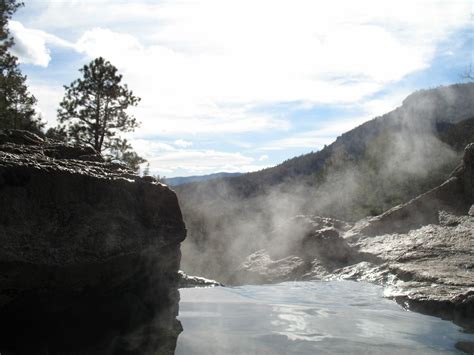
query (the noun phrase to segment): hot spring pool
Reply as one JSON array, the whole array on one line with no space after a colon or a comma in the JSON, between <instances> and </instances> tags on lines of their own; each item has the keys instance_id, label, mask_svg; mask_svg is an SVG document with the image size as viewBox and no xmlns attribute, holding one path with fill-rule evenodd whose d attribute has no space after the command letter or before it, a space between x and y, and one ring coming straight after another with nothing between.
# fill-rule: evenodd
<instances>
[{"instance_id":1,"label":"hot spring pool","mask_svg":"<svg viewBox=\"0 0 474 355\"><path fill-rule=\"evenodd\" d=\"M181 296L179 317L184 329L178 339L176 354L309 354L443 354L462 353L454 348L458 341L474 341L474 334L463 333L462 329L450 322L433 317L407 311L393 301L383 298L383 288L367 283L344 281L328 282L289 282L272 285L180 289Z\"/></svg>"}]
</instances>

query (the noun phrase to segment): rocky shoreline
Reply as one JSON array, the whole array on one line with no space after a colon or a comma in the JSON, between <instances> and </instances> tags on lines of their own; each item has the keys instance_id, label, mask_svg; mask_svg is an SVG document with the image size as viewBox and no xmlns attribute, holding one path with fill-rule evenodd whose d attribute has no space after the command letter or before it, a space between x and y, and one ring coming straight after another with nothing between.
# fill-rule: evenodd
<instances>
[{"instance_id":1,"label":"rocky shoreline","mask_svg":"<svg viewBox=\"0 0 474 355\"><path fill-rule=\"evenodd\" d=\"M392 298L409 309L451 320L469 330L474 330L474 143L466 147L463 161L442 185L404 204L393 208L381 215L364 219L352 225L333 219L314 216L298 216L288 221L284 228L273 232L272 245L249 256L228 279L231 284L256 283L269 283L296 280L324 280L347 279L377 283L386 286L386 296ZM290 244L282 248L281 240L292 240Z\"/></svg>"}]
</instances>

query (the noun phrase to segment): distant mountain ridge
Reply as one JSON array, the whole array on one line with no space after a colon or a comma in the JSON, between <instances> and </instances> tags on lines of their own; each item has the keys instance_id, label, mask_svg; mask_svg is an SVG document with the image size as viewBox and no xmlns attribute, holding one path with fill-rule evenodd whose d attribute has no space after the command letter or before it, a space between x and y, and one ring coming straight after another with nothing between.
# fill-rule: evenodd
<instances>
[{"instance_id":1,"label":"distant mountain ridge","mask_svg":"<svg viewBox=\"0 0 474 355\"><path fill-rule=\"evenodd\" d=\"M410 130L420 133L429 133L445 126L451 127L460 122L474 117L474 83L468 83L440 87L435 89L421 90L409 95L403 102L401 106L386 114L368 121L338 137L336 141L319 151L292 158L276 166L252 173L248 173L228 181L230 185L235 186L235 190L246 195L251 195L265 188L258 181L262 180L271 185L276 185L298 176L307 176L319 171L323 168L325 162L336 150L345 149L352 158L357 159L363 155L369 143L384 130ZM245 190L241 185L248 186Z\"/></svg>"},{"instance_id":2,"label":"distant mountain ridge","mask_svg":"<svg viewBox=\"0 0 474 355\"><path fill-rule=\"evenodd\" d=\"M279 221L301 214L311 214L351 221L355 221L367 216L379 214L394 206L405 202L442 183L459 162L465 145L474 140L474 82L418 91L408 96L400 107L384 115L375 118L343 134L322 150L290 159L274 167L238 176L182 185L175 187L190 236L183 246L183 268L188 272L222 280L226 278L226 270L218 265L242 262L241 257L264 247L270 231L279 228ZM200 263L196 260L206 260Z\"/></svg>"},{"instance_id":3,"label":"distant mountain ridge","mask_svg":"<svg viewBox=\"0 0 474 355\"><path fill-rule=\"evenodd\" d=\"M234 177L242 175L242 173L235 173L220 172L206 175L199 175L183 177L179 177L167 178L163 179L164 183L171 186L175 186L185 184L206 181L221 178L225 178Z\"/></svg>"}]
</instances>

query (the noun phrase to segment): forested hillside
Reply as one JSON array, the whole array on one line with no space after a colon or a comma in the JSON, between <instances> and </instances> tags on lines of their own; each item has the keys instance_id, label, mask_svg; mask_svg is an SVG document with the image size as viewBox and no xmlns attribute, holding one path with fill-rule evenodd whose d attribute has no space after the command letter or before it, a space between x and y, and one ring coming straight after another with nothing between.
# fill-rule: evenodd
<instances>
[{"instance_id":1,"label":"forested hillside","mask_svg":"<svg viewBox=\"0 0 474 355\"><path fill-rule=\"evenodd\" d=\"M465 144L474 140L474 83L448 86L416 92L405 99L402 106L382 116L371 120L337 138L335 142L320 151L291 159L275 167L235 177L176 186L189 234L183 249L183 268L188 272L224 279L227 271L219 266L224 259L229 267L240 261L241 256L264 245L271 230L276 229L283 219L298 214L314 214L333 217L349 221L354 221L365 216L378 214L395 205L404 202L441 183L458 163Z\"/></svg>"}]
</instances>

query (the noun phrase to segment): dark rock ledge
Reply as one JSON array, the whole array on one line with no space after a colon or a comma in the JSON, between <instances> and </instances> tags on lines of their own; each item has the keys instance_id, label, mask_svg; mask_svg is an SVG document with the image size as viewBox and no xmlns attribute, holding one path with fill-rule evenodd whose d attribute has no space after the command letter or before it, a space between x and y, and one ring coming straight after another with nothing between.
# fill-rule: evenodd
<instances>
[{"instance_id":1,"label":"dark rock ledge","mask_svg":"<svg viewBox=\"0 0 474 355\"><path fill-rule=\"evenodd\" d=\"M176 318L178 310L179 294L177 289L179 280L180 244L185 238L186 232L175 193L164 185L144 180L122 165L106 162L91 148L73 146L43 139L28 132L0 130L0 353L6 354L173 354L181 327Z\"/></svg>"},{"instance_id":2,"label":"dark rock ledge","mask_svg":"<svg viewBox=\"0 0 474 355\"><path fill-rule=\"evenodd\" d=\"M297 216L286 223L284 227L273 232L270 244L267 249L258 251L248 257L230 277L230 283L265 283L298 280L323 280L348 279L378 283L386 286L386 296L391 297L409 309L451 320L470 330L474 330L474 143L466 147L463 160L444 184L402 205L397 206L378 216L364 219L351 226L340 221L314 216ZM293 242L282 248L284 240Z\"/></svg>"}]
</instances>

